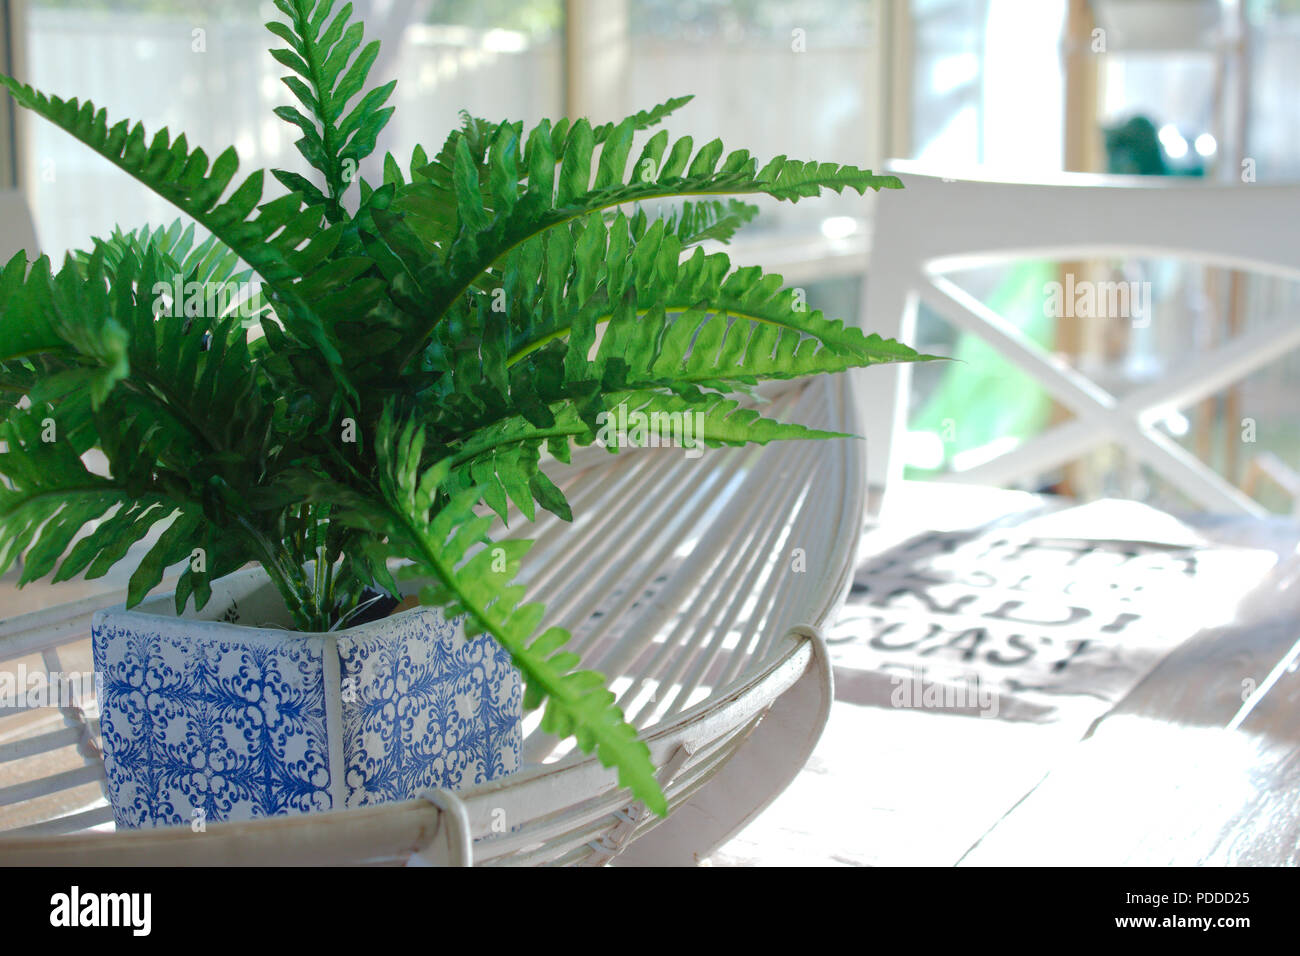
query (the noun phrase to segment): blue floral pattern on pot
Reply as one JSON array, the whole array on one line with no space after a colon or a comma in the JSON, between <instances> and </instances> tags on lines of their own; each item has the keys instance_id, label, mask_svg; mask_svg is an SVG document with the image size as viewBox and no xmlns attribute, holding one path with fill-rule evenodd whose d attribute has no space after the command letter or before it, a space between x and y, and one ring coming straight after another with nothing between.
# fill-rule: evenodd
<instances>
[{"instance_id":1,"label":"blue floral pattern on pot","mask_svg":"<svg viewBox=\"0 0 1300 956\"><path fill-rule=\"evenodd\" d=\"M522 685L507 653L487 635L467 641L458 620L447 620L438 608L419 608L333 634L309 634L118 608L98 612L91 625L95 667L102 680L100 711L108 793L118 827L129 828L235 820L354 807L413 797L426 788L463 789L517 771L521 758Z\"/></svg>"},{"instance_id":2,"label":"blue floral pattern on pot","mask_svg":"<svg viewBox=\"0 0 1300 956\"><path fill-rule=\"evenodd\" d=\"M348 808L409 797L428 787L459 789L500 777L518 768L520 745L521 681L508 656L490 636L466 641L458 620L447 621L437 609L425 609L420 613L397 615L384 635L339 639L338 650L342 672L343 721Z\"/></svg>"}]
</instances>

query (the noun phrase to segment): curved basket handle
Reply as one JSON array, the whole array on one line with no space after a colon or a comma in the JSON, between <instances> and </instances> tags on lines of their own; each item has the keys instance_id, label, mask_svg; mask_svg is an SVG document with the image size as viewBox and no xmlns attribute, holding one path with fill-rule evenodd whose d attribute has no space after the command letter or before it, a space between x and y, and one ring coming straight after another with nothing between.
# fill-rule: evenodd
<instances>
[{"instance_id":1,"label":"curved basket handle","mask_svg":"<svg viewBox=\"0 0 1300 956\"><path fill-rule=\"evenodd\" d=\"M766 715L743 745L727 761L716 776L664 822L629 844L612 862L619 866L694 866L746 826L787 788L807 763L828 720L834 695L831 667L822 630L810 625L795 625L786 632L786 638L808 644L811 654L799 679L771 703Z\"/></svg>"},{"instance_id":2,"label":"curved basket handle","mask_svg":"<svg viewBox=\"0 0 1300 956\"><path fill-rule=\"evenodd\" d=\"M467 808L457 795L444 789L429 788L420 792L419 797L434 805L438 810L439 826L432 839L426 844L415 851L407 862L407 866L443 866L472 867L473 841ZM446 855L438 853L445 833Z\"/></svg>"}]
</instances>

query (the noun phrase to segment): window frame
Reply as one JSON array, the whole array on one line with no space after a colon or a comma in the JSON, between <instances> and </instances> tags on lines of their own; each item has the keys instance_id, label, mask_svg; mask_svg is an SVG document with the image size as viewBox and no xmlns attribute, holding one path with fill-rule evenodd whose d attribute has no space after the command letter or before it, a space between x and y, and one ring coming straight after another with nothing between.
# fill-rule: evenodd
<instances>
[{"instance_id":1,"label":"window frame","mask_svg":"<svg viewBox=\"0 0 1300 956\"><path fill-rule=\"evenodd\" d=\"M26 180L23 159L27 154L23 151L25 118L9 96L0 98L0 190L20 189ZM24 0L0 0L0 72L21 78L23 70L25 39Z\"/></svg>"}]
</instances>

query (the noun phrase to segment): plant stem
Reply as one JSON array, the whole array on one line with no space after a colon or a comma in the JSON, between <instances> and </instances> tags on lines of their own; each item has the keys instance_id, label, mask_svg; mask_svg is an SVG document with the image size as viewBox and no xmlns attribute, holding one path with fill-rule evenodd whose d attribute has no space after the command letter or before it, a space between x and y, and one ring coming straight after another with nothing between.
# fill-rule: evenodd
<instances>
[{"instance_id":1,"label":"plant stem","mask_svg":"<svg viewBox=\"0 0 1300 956\"><path fill-rule=\"evenodd\" d=\"M314 626L313 616L308 612L302 591L294 586L286 569L282 566L276 550L262 532L253 525L243 515L236 515L236 520L243 529L253 547L260 555L259 560L284 600L299 630L310 631Z\"/></svg>"}]
</instances>

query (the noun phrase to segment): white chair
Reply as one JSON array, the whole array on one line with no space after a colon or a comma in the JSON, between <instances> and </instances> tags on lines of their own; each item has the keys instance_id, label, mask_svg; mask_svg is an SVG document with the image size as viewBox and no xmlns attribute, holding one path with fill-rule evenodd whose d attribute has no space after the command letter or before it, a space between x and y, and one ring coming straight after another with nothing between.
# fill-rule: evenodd
<instances>
[{"instance_id":1,"label":"white chair","mask_svg":"<svg viewBox=\"0 0 1300 956\"><path fill-rule=\"evenodd\" d=\"M695 864L739 830L779 794L804 765L827 719L832 698L831 673L819 629L833 617L850 583L866 488L864 442L838 439L810 449L802 442L710 451L692 461L679 449L644 449L613 456L594 446L554 473L572 502L576 521L512 522L512 532L539 540L525 565L530 594L547 601L549 620L571 627L586 663L608 675L625 711L649 745L672 811L666 820L648 814L593 757L563 750L531 720L525 723L525 770L502 780L460 792L367 809L208 827L199 838L186 827L131 833L85 833L112 820L94 785L103 775L95 720L78 710L0 716L0 781L6 761L45 760L46 770L28 762L28 780L0 787L0 819L25 825L0 836L0 864L392 863L487 864ZM121 600L116 592L0 622L0 668L38 656L50 672L88 659L88 625L94 609ZM766 410L784 420L861 434L850 376L791 383Z\"/></svg>"},{"instance_id":2,"label":"white chair","mask_svg":"<svg viewBox=\"0 0 1300 956\"><path fill-rule=\"evenodd\" d=\"M1022 183L986 178L945 179L909 162L890 165L904 182L904 191L880 195L876 207L875 234L865 292L866 329L913 342L918 301L961 329L980 336L1037 381L1076 416L983 465L949 477L970 483L1001 485L1054 468L1107 441L1117 442L1200 506L1210 511L1260 515L1261 507L1152 426L1170 407L1184 407L1219 391L1300 344L1300 320L1291 315L1275 319L1214 348L1155 383L1141 387L1119 400L1050 354L946 276L956 270L1025 258L1066 260L1106 256L1166 256L1296 280L1300 275L1300 186L1224 185L1185 180L1064 174L1048 182ZM870 447L869 477L873 486L888 489L901 477L911 367L899 365L867 370L858 383Z\"/></svg>"}]
</instances>

